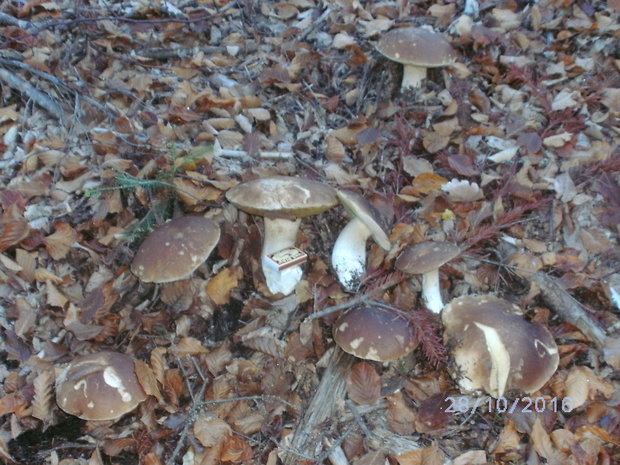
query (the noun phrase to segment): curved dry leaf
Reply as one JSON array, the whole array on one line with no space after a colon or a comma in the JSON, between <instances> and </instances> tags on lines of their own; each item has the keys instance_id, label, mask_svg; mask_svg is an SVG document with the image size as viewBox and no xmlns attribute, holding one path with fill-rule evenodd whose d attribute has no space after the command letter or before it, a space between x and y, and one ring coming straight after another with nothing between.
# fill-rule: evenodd
<instances>
[{"instance_id":1,"label":"curved dry leaf","mask_svg":"<svg viewBox=\"0 0 620 465\"><path fill-rule=\"evenodd\" d=\"M164 347L158 347L153 349L150 356L150 361L153 372L155 376L159 383L163 385L165 380L164 376L165 372L168 367L165 357L168 349Z\"/></svg>"},{"instance_id":2,"label":"curved dry leaf","mask_svg":"<svg viewBox=\"0 0 620 465\"><path fill-rule=\"evenodd\" d=\"M415 177L413 181L411 186L415 191L417 193L423 194L427 194L435 190L439 190L444 184L448 182L447 179L433 173L422 173Z\"/></svg>"},{"instance_id":3,"label":"curved dry leaf","mask_svg":"<svg viewBox=\"0 0 620 465\"><path fill-rule=\"evenodd\" d=\"M347 395L355 402L362 405L373 405L379 398L381 385L380 378L373 365L367 362L358 362L353 367L347 379Z\"/></svg>"},{"instance_id":4,"label":"curved dry leaf","mask_svg":"<svg viewBox=\"0 0 620 465\"><path fill-rule=\"evenodd\" d=\"M0 224L0 251L3 251L16 244L28 236L30 229L27 223L20 219L15 220L7 220L4 224Z\"/></svg>"},{"instance_id":5,"label":"curved dry leaf","mask_svg":"<svg viewBox=\"0 0 620 465\"><path fill-rule=\"evenodd\" d=\"M43 241L50 256L56 260L64 258L69 251L71 247L77 240L78 236L76 231L67 223L63 222L60 222L55 225L56 231L51 235L46 237Z\"/></svg>"},{"instance_id":6,"label":"curved dry leaf","mask_svg":"<svg viewBox=\"0 0 620 465\"><path fill-rule=\"evenodd\" d=\"M169 403L175 406L178 405L178 402L181 395L183 395L185 385L182 377L178 369L170 369L165 371L164 377L164 381L163 386L166 393L168 397Z\"/></svg>"},{"instance_id":7,"label":"curved dry leaf","mask_svg":"<svg viewBox=\"0 0 620 465\"><path fill-rule=\"evenodd\" d=\"M50 415L52 403L53 387L55 379L53 370L45 370L38 375L34 380L33 384L34 388L34 397L32 403L32 416L46 422L50 419Z\"/></svg>"},{"instance_id":8,"label":"curved dry leaf","mask_svg":"<svg viewBox=\"0 0 620 465\"><path fill-rule=\"evenodd\" d=\"M160 402L162 402L163 398L158 386L156 378L154 372L144 361L137 359L134 362L136 375L141 386L146 394L153 396Z\"/></svg>"},{"instance_id":9,"label":"curved dry leaf","mask_svg":"<svg viewBox=\"0 0 620 465\"><path fill-rule=\"evenodd\" d=\"M613 393L613 386L609 383L596 375L590 368L582 366L575 366L569 372L565 381L566 389L565 398L571 403L571 409L578 408L591 398L598 391L607 398L611 397Z\"/></svg>"},{"instance_id":10,"label":"curved dry leaf","mask_svg":"<svg viewBox=\"0 0 620 465\"><path fill-rule=\"evenodd\" d=\"M415 424L418 418L418 414L405 403L402 393L398 392L387 397L388 412L387 419L391 429L398 434L407 435L411 434L415 432Z\"/></svg>"},{"instance_id":11,"label":"curved dry leaf","mask_svg":"<svg viewBox=\"0 0 620 465\"><path fill-rule=\"evenodd\" d=\"M248 443L238 436L230 435L224 444L224 447L221 454L220 459L225 462L239 463L243 463L252 458L252 449Z\"/></svg>"},{"instance_id":12,"label":"curved dry leaf","mask_svg":"<svg viewBox=\"0 0 620 465\"><path fill-rule=\"evenodd\" d=\"M223 344L214 350L208 353L205 357L205 361L207 365L208 369L214 376L220 373L232 360L232 354L227 344Z\"/></svg>"},{"instance_id":13,"label":"curved dry leaf","mask_svg":"<svg viewBox=\"0 0 620 465\"><path fill-rule=\"evenodd\" d=\"M222 270L215 276L210 279L206 287L207 294L214 304L221 305L228 303L231 291L238 286L238 279L242 277L243 274L240 267L232 268L226 268Z\"/></svg>"},{"instance_id":14,"label":"curved dry leaf","mask_svg":"<svg viewBox=\"0 0 620 465\"><path fill-rule=\"evenodd\" d=\"M193 434L204 447L213 447L227 440L232 431L229 425L224 421L216 417L207 417L206 414L201 414L194 423L193 430Z\"/></svg>"},{"instance_id":15,"label":"curved dry leaf","mask_svg":"<svg viewBox=\"0 0 620 465\"><path fill-rule=\"evenodd\" d=\"M179 356L182 357L186 355L194 355L203 353L207 353L208 351L201 343L198 339L191 337L183 337L176 346L177 351Z\"/></svg>"},{"instance_id":16,"label":"curved dry leaf","mask_svg":"<svg viewBox=\"0 0 620 465\"><path fill-rule=\"evenodd\" d=\"M286 343L283 341L277 338L275 330L269 327L263 327L242 336L241 341L244 345L254 350L279 358L283 358L286 350Z\"/></svg>"},{"instance_id":17,"label":"curved dry leaf","mask_svg":"<svg viewBox=\"0 0 620 465\"><path fill-rule=\"evenodd\" d=\"M49 306L62 308L68 301L67 297L62 294L50 280L46 280L46 285L47 303Z\"/></svg>"}]
</instances>

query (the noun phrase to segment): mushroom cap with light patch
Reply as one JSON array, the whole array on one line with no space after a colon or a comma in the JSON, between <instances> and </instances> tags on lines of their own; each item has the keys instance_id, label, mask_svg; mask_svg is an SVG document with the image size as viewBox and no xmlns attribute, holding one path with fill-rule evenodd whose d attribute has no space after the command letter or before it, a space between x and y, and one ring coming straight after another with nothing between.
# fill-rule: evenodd
<instances>
[{"instance_id":1,"label":"mushroom cap with light patch","mask_svg":"<svg viewBox=\"0 0 620 465\"><path fill-rule=\"evenodd\" d=\"M385 250L389 250L391 246L382 217L378 211L368 200L356 193L348 191L337 191L337 196L341 203L352 218L356 218L362 222L371 232L373 238L377 244Z\"/></svg>"},{"instance_id":2,"label":"mushroom cap with light patch","mask_svg":"<svg viewBox=\"0 0 620 465\"><path fill-rule=\"evenodd\" d=\"M330 186L317 181L302 178L285 176L275 176L266 178L260 178L239 184L226 192L226 199L240 209L252 214L275 218L301 218L317 214L335 206L338 202L335 190Z\"/></svg>"},{"instance_id":3,"label":"mushroom cap with light patch","mask_svg":"<svg viewBox=\"0 0 620 465\"><path fill-rule=\"evenodd\" d=\"M540 389L551 377L556 370L559 362L558 349L553 337L547 329L540 325L529 322L524 318L520 309L509 302L491 295L457 297L444 307L442 314L444 329L444 341L449 349L454 363L451 370L453 376L463 391L470 392L483 390L494 397L501 397L506 391L517 390L532 393Z\"/></svg>"},{"instance_id":4,"label":"mushroom cap with light patch","mask_svg":"<svg viewBox=\"0 0 620 465\"><path fill-rule=\"evenodd\" d=\"M363 359L378 361L389 361L403 356L415 349L417 342L408 319L397 311L370 305L366 306L355 307L342 314L333 325L333 337L336 343L346 352Z\"/></svg>"},{"instance_id":5,"label":"mushroom cap with light patch","mask_svg":"<svg viewBox=\"0 0 620 465\"><path fill-rule=\"evenodd\" d=\"M397 269L409 274L423 274L438 268L459 255L461 251L459 247L448 242L425 241L408 247L400 254L395 263Z\"/></svg>"},{"instance_id":6,"label":"mushroom cap with light patch","mask_svg":"<svg viewBox=\"0 0 620 465\"><path fill-rule=\"evenodd\" d=\"M96 421L115 420L136 408L138 404L146 399L146 395L137 378L133 358L127 355L113 352L101 352L101 353L86 355L75 358L60 374L56 380L56 399L60 408L70 414L86 420Z\"/></svg>"},{"instance_id":7,"label":"mushroom cap with light patch","mask_svg":"<svg viewBox=\"0 0 620 465\"><path fill-rule=\"evenodd\" d=\"M208 257L219 241L220 235L220 227L212 220L207 218L195 216L185 216L170 220L152 232L144 241L139 248L131 264L131 270L141 281L148 282L163 283L181 280L190 276Z\"/></svg>"},{"instance_id":8,"label":"mushroom cap with light patch","mask_svg":"<svg viewBox=\"0 0 620 465\"><path fill-rule=\"evenodd\" d=\"M442 35L423 28L410 27L394 29L383 34L376 45L377 50L382 54L391 60L407 65L417 66L426 68L447 66L455 62L457 57L456 53L449 43Z\"/></svg>"}]
</instances>

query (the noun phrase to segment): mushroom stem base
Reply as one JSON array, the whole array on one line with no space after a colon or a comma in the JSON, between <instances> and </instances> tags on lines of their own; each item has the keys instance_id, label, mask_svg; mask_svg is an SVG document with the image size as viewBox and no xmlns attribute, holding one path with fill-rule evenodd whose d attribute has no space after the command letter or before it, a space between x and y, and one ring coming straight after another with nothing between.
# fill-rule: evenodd
<instances>
[{"instance_id":1,"label":"mushroom stem base","mask_svg":"<svg viewBox=\"0 0 620 465\"><path fill-rule=\"evenodd\" d=\"M280 271L273 266L267 255L295 245L301 219L292 220L276 218L265 218L265 233L261 261L266 283L271 293L275 294L280 293L286 295L291 294L302 277L303 271L300 266L291 267Z\"/></svg>"},{"instance_id":2,"label":"mushroom stem base","mask_svg":"<svg viewBox=\"0 0 620 465\"><path fill-rule=\"evenodd\" d=\"M409 65L404 65L402 82L401 86L401 90L412 88L417 88L421 87L422 81L426 78L427 74L427 68L417 66Z\"/></svg>"},{"instance_id":3,"label":"mushroom stem base","mask_svg":"<svg viewBox=\"0 0 620 465\"><path fill-rule=\"evenodd\" d=\"M440 291L439 270L436 269L424 274L422 278L422 285L423 289L422 292L423 298L428 309L434 313L439 314L443 308L443 304Z\"/></svg>"},{"instance_id":4,"label":"mushroom stem base","mask_svg":"<svg viewBox=\"0 0 620 465\"><path fill-rule=\"evenodd\" d=\"M366 242L371 234L370 229L360 220L354 217L345 227L338 236L333 248L331 257L332 265L340 282L346 290L352 291L357 288L359 280L364 274L366 270Z\"/></svg>"}]
</instances>

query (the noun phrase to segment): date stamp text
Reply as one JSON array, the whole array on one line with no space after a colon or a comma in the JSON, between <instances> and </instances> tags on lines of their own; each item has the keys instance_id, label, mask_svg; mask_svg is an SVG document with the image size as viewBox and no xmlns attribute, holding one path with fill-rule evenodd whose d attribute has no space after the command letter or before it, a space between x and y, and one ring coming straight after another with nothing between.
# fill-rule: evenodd
<instances>
[{"instance_id":1,"label":"date stamp text","mask_svg":"<svg viewBox=\"0 0 620 465\"><path fill-rule=\"evenodd\" d=\"M471 414L478 413L507 413L511 414L517 412L532 413L541 413L547 411L570 413L573 409L573 403L570 397L558 398L531 397L527 396L513 399L508 399L504 397L500 397L496 399L489 397L482 397L474 398L466 396L449 396L444 399L448 405L445 409L446 412L451 413Z\"/></svg>"}]
</instances>

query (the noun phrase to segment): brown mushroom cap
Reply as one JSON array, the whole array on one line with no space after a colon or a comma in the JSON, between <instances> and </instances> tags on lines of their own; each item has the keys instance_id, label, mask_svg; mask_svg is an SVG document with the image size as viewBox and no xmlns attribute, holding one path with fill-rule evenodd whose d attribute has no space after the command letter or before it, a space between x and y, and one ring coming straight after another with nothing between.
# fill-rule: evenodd
<instances>
[{"instance_id":1,"label":"brown mushroom cap","mask_svg":"<svg viewBox=\"0 0 620 465\"><path fill-rule=\"evenodd\" d=\"M350 215L360 220L371 232L373 238L377 243L381 247L385 250L389 250L391 246L382 217L375 207L367 200L358 194L348 191L337 191L336 193L339 200Z\"/></svg>"},{"instance_id":2,"label":"brown mushroom cap","mask_svg":"<svg viewBox=\"0 0 620 465\"><path fill-rule=\"evenodd\" d=\"M377 306L362 306L353 308L342 314L335 323L333 329L333 337L336 343L346 352L360 358L378 361L389 361L403 356L412 351L417 345L417 341L407 318L398 312Z\"/></svg>"},{"instance_id":3,"label":"brown mushroom cap","mask_svg":"<svg viewBox=\"0 0 620 465\"><path fill-rule=\"evenodd\" d=\"M446 242L425 241L408 247L400 254L395 263L397 269L409 274L423 274L438 268L459 255L461 251L459 247L453 244Z\"/></svg>"},{"instance_id":4,"label":"brown mushroom cap","mask_svg":"<svg viewBox=\"0 0 620 465\"><path fill-rule=\"evenodd\" d=\"M131 264L131 271L142 281L146 282L165 283L179 280L189 277L208 257L219 241L220 235L219 225L208 218L193 216L184 216L169 221L152 232L144 241L139 248Z\"/></svg>"},{"instance_id":5,"label":"brown mushroom cap","mask_svg":"<svg viewBox=\"0 0 620 465\"><path fill-rule=\"evenodd\" d=\"M313 215L335 206L338 202L335 191L331 186L312 180L294 177L282 176L275 176L256 179L239 184L227 191L226 198L240 209L252 214L270 217L291 218L301 218Z\"/></svg>"},{"instance_id":6,"label":"brown mushroom cap","mask_svg":"<svg viewBox=\"0 0 620 465\"><path fill-rule=\"evenodd\" d=\"M453 375L464 391L483 390L495 397L501 397L505 391L516 389L529 393L537 391L549 380L557 368L559 361L558 349L553 337L546 328L529 322L523 318L521 310L516 306L504 300L491 295L465 296L454 299L443 308L442 317L444 328L444 341L451 350L454 366Z\"/></svg>"},{"instance_id":7,"label":"brown mushroom cap","mask_svg":"<svg viewBox=\"0 0 620 465\"><path fill-rule=\"evenodd\" d=\"M419 66L424 68L446 66L453 63L457 57L456 53L447 40L442 35L423 28L409 27L411 28L404 28L394 29L383 34L377 44L376 47L379 52L391 60L407 65Z\"/></svg>"},{"instance_id":8,"label":"brown mushroom cap","mask_svg":"<svg viewBox=\"0 0 620 465\"><path fill-rule=\"evenodd\" d=\"M135 372L134 361L130 356L124 354L112 352L103 352L77 357L60 373L56 380L56 399L60 408L70 414L86 420L99 421L117 419L134 409L140 403L146 399L146 395L139 382Z\"/></svg>"}]
</instances>

